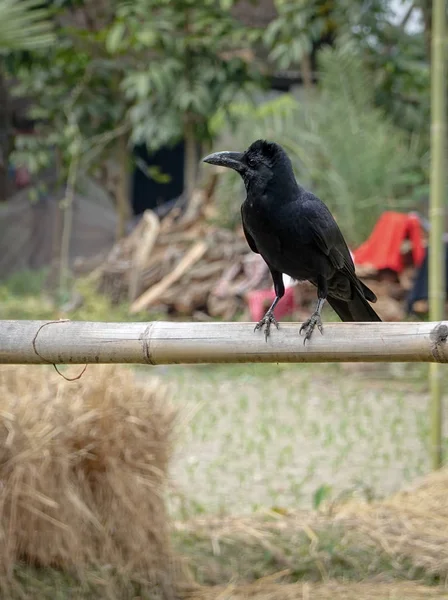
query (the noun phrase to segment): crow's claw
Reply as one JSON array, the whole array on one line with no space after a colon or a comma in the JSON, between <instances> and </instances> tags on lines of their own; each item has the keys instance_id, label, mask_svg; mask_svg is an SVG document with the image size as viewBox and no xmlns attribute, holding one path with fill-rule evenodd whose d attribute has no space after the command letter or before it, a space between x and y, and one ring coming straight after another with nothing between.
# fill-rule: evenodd
<instances>
[{"instance_id":1,"label":"crow's claw","mask_svg":"<svg viewBox=\"0 0 448 600\"><path fill-rule=\"evenodd\" d=\"M273 313L268 310L265 315L255 326L254 331L259 330L265 325L265 336L266 342L270 334L270 330L271 324L272 322L278 330L279 325Z\"/></svg>"},{"instance_id":2,"label":"crow's claw","mask_svg":"<svg viewBox=\"0 0 448 600\"><path fill-rule=\"evenodd\" d=\"M305 331L304 346L306 343L306 341L310 339L316 324L321 334L323 334L323 327L320 315L316 312L311 315L311 316L308 320L304 322L300 329L299 333L301 334L304 329Z\"/></svg>"}]
</instances>

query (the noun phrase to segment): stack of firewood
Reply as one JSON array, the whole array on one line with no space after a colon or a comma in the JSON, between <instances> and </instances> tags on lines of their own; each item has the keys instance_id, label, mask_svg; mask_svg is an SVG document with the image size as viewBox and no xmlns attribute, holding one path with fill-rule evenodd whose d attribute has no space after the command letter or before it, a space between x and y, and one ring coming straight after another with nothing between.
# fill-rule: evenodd
<instances>
[{"instance_id":1,"label":"stack of firewood","mask_svg":"<svg viewBox=\"0 0 448 600\"><path fill-rule=\"evenodd\" d=\"M244 297L246 292L271 285L267 268L260 257L251 253L241 231L236 232L210 225L203 219L196 219L192 222L181 220L177 222L167 218L160 222L153 212L147 211L133 232L113 248L106 260L97 269L99 291L108 295L114 303L130 301L130 314L146 311L195 316L199 318L216 317L230 319L246 307Z\"/></svg>"}]
</instances>

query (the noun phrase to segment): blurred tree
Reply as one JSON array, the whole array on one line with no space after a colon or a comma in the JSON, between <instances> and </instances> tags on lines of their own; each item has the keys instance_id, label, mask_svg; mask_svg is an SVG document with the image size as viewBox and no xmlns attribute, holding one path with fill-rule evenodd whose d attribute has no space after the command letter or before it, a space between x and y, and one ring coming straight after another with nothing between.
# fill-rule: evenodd
<instances>
[{"instance_id":1,"label":"blurred tree","mask_svg":"<svg viewBox=\"0 0 448 600\"><path fill-rule=\"evenodd\" d=\"M259 73L250 52L241 49L249 47L258 39L260 32L245 26L230 15L231 1L202 0L139 0L122 4L117 14L117 19L110 31L107 40L109 51L127 54L132 46L148 56L148 61L142 61L123 79L122 86L132 106L129 111L133 142L145 142L151 148L177 141L183 137L186 145L185 180L185 192L189 200L196 182L198 159L198 142L210 143L209 121L218 108L230 107L236 93L250 88L253 83L260 83Z\"/></svg>"},{"instance_id":2,"label":"blurred tree","mask_svg":"<svg viewBox=\"0 0 448 600\"><path fill-rule=\"evenodd\" d=\"M5 77L5 59L11 51L21 51L47 47L55 40L48 11L42 5L41 0L0 0L0 138L0 201L4 201L7 196L7 183L9 158L11 147L11 111L10 100L7 83Z\"/></svg>"},{"instance_id":3,"label":"blurred tree","mask_svg":"<svg viewBox=\"0 0 448 600\"><path fill-rule=\"evenodd\" d=\"M418 8L417 3L411 5L399 22L392 18L390 2L379 2L379 6L373 17L369 10L359 20L359 26L345 33L354 39L363 59L371 74L375 90L375 103L384 108L398 126L410 133L418 133L427 148L429 142L427 125L429 117L429 87L430 81L429 56L426 51L424 28L420 31L409 31L406 26L413 10Z\"/></svg>"},{"instance_id":4,"label":"blurred tree","mask_svg":"<svg viewBox=\"0 0 448 600\"><path fill-rule=\"evenodd\" d=\"M130 212L128 187L131 144L144 142L151 149L186 139L185 191L189 200L197 179L198 143L210 141L209 121L219 107L226 109L232 102L235 93L259 81L257 67L241 49L251 43L259 33L237 23L228 12L233 2L209 0L199 3L189 0L141 0L91 3L87 0L53 0L51 4L57 24L57 38L50 50L39 49L15 59L13 70L20 83L14 92L34 100L30 115L35 122L36 136L19 136L16 141L15 161L26 164L34 174L56 160L62 180L67 182L65 195L60 268L61 291L66 292L74 192L78 173L98 166L106 157L115 157L119 170L115 192L118 214L117 238L123 237Z\"/></svg>"},{"instance_id":5,"label":"blurred tree","mask_svg":"<svg viewBox=\"0 0 448 600\"><path fill-rule=\"evenodd\" d=\"M73 147L79 153L80 169L97 164L101 154L114 152L123 170L116 193L120 218L118 236L123 236L129 211L126 188L129 143L146 143L151 150L184 139L186 143L185 188L189 199L197 177L197 142L209 142L208 121L219 107L229 106L235 93L255 82L258 71L249 58L239 50L258 35L237 22L229 13L230 2L217 3L213 0L196 3L192 0L141 0L98 4L92 13L92 3L81 1L54 0L60 9L58 39L51 52L35 52L30 65L21 64L17 71L21 83L16 92L40 100L32 109L32 117L38 121L38 136L34 139L18 139L16 157L27 161L34 172L49 163L52 150L57 149L64 178L73 158ZM73 142L75 131L77 142Z\"/></svg>"},{"instance_id":6,"label":"blurred tree","mask_svg":"<svg viewBox=\"0 0 448 600\"><path fill-rule=\"evenodd\" d=\"M0 0L0 54L4 54L13 50L30 50L49 46L54 40L53 26L49 16L49 12L43 5L42 0Z\"/></svg>"},{"instance_id":7,"label":"blurred tree","mask_svg":"<svg viewBox=\"0 0 448 600\"><path fill-rule=\"evenodd\" d=\"M354 48L363 66L363 80L368 83L371 94L370 99L390 117L394 125L403 131L416 156L420 157L420 161L413 161L413 179L417 182L418 202L428 194L429 162L429 133L430 103L429 88L430 78L428 44L431 24L429 0L414 0L399 20L393 12L392 3L388 0L308 0L298 3L293 0L275 0L278 16L267 28L263 39L269 50L269 58L280 68L300 67L304 85L310 87L313 81L312 69L318 69L319 57L327 45ZM413 14L422 9L424 26L420 30L410 29L406 25ZM328 101L339 103L339 98L348 93L344 88L346 80L342 72L340 82L334 88L334 99ZM327 136L331 137L334 127L330 122ZM344 155L339 146L334 150L340 157ZM362 107L357 103L352 110L361 111ZM344 160L352 162L346 155Z\"/></svg>"},{"instance_id":8,"label":"blurred tree","mask_svg":"<svg viewBox=\"0 0 448 600\"><path fill-rule=\"evenodd\" d=\"M427 125L429 117L429 57L425 45L425 36L430 29L430 2L423 0L411 4L400 22L394 21L391 4L388 0L306 0L298 4L293 0L275 0L278 16L267 28L264 37L264 42L270 50L269 58L281 69L300 66L304 83L310 87L312 80L311 69L314 65L316 49L322 47L322 43L333 45L336 39L352 41L372 76L375 92L375 102L390 114L398 126L412 133L417 131L422 138L424 145L428 146ZM427 24L427 32L409 32L406 26L413 11L422 7Z\"/></svg>"},{"instance_id":9,"label":"blurred tree","mask_svg":"<svg viewBox=\"0 0 448 600\"><path fill-rule=\"evenodd\" d=\"M311 57L314 45L326 36L329 42L334 39L335 22L333 18L334 8L334 0L308 0L298 3L293 0L275 0L275 6L277 10L277 17L268 26L263 36L263 40L269 51L269 58L280 70L286 70L292 67L300 67L302 79L304 86L309 89L313 84L312 61Z\"/></svg>"}]
</instances>

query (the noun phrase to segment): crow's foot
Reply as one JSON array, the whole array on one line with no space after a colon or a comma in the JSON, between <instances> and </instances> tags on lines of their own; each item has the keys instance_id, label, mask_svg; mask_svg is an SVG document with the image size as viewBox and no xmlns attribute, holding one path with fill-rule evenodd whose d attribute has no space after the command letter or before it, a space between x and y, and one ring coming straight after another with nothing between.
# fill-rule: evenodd
<instances>
[{"instance_id":1,"label":"crow's foot","mask_svg":"<svg viewBox=\"0 0 448 600\"><path fill-rule=\"evenodd\" d=\"M271 324L272 322L278 330L279 325L273 313L269 309L265 315L255 326L254 331L261 330L264 325L265 327L265 336L266 342L270 334L270 330Z\"/></svg>"},{"instance_id":2,"label":"crow's foot","mask_svg":"<svg viewBox=\"0 0 448 600\"><path fill-rule=\"evenodd\" d=\"M300 329L299 333L301 334L304 329L305 331L304 346L306 343L306 341L310 339L316 324L322 335L323 333L323 327L320 315L319 313L315 312L311 316L308 320L304 322Z\"/></svg>"}]
</instances>

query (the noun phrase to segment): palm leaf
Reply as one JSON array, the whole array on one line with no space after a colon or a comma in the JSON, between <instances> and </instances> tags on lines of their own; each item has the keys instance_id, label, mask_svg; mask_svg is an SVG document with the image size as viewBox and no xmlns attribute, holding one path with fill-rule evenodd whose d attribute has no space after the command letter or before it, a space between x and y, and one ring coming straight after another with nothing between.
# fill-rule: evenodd
<instances>
[{"instance_id":1,"label":"palm leaf","mask_svg":"<svg viewBox=\"0 0 448 600\"><path fill-rule=\"evenodd\" d=\"M3 53L16 50L29 50L49 46L54 40L54 35L51 21L47 10L43 9L41 0L0 0L0 52Z\"/></svg>"}]
</instances>

